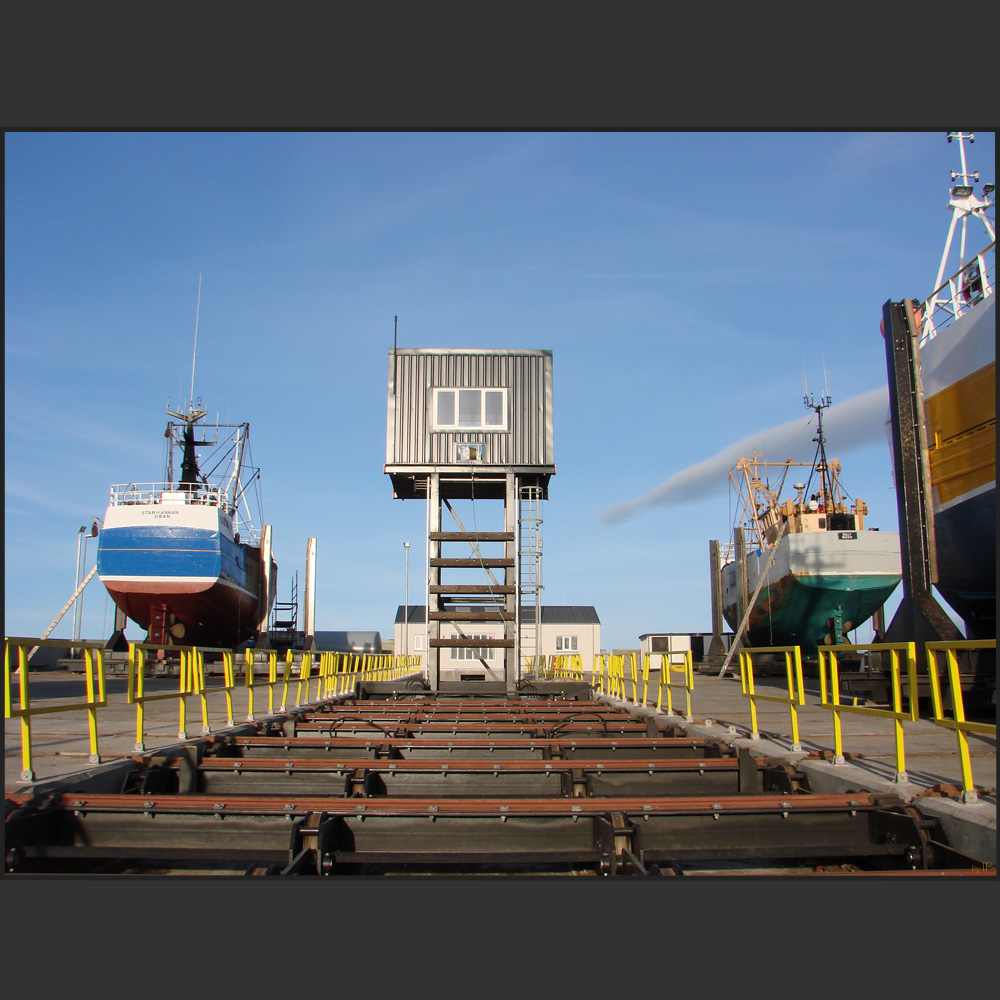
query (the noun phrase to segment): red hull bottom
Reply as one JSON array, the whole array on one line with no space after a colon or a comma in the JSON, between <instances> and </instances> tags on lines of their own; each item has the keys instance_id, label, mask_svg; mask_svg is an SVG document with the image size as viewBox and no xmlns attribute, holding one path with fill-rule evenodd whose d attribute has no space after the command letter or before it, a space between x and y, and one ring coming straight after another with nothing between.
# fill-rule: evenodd
<instances>
[{"instance_id":1,"label":"red hull bottom","mask_svg":"<svg viewBox=\"0 0 1000 1000\"><path fill-rule=\"evenodd\" d=\"M155 609L162 605L167 607L167 622L172 644L217 646L231 648L254 635L257 629L257 599L245 591L220 582L195 591L190 584L171 585L163 581L116 583L112 581L105 584L117 607L130 619L149 633Z\"/></svg>"}]
</instances>

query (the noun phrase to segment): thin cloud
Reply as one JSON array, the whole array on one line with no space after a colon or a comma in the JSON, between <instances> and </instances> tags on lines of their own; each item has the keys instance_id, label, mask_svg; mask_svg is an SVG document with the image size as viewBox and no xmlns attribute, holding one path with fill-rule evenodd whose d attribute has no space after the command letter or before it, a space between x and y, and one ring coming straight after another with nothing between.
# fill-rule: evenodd
<instances>
[{"instance_id":1,"label":"thin cloud","mask_svg":"<svg viewBox=\"0 0 1000 1000\"><path fill-rule=\"evenodd\" d=\"M739 458L753 451L803 461L811 460L813 454L811 436L802 434L811 428L814 417L804 416L771 428L756 432L726 447L704 461L685 468L640 497L611 505L601 512L598 519L605 524L617 524L628 520L645 509L696 500L719 491L727 484L727 474ZM883 385L830 407L824 419L824 428L829 450L844 451L878 440L882 436L888 403L888 390ZM802 452L803 442L809 443L809 454L787 454L793 446Z\"/></svg>"},{"instance_id":2,"label":"thin cloud","mask_svg":"<svg viewBox=\"0 0 1000 1000\"><path fill-rule=\"evenodd\" d=\"M899 163L920 153L925 147L926 139L922 133L870 132L850 133L841 145L835 148L829 164L830 179L836 183L853 183L872 178Z\"/></svg>"}]
</instances>

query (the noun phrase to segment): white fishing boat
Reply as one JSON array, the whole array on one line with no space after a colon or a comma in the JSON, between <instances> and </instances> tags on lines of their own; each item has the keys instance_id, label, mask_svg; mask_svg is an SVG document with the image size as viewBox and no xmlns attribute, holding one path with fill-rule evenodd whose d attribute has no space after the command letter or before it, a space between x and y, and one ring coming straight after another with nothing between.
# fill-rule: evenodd
<instances>
[{"instance_id":1,"label":"white fishing boat","mask_svg":"<svg viewBox=\"0 0 1000 1000\"><path fill-rule=\"evenodd\" d=\"M248 508L258 471L248 469L248 425L202 425L206 412L196 405L185 411L171 411L166 433L170 440L167 474L163 482L112 485L100 537L97 561L98 576L119 608L147 632L147 640L159 644L189 644L230 647L254 636L273 601L277 570L267 543L262 550L261 527ZM201 472L195 450L199 446L215 446L212 475ZM172 456L175 448L184 452L180 474L174 478ZM195 439L197 429L204 437Z\"/></svg>"},{"instance_id":2,"label":"white fishing boat","mask_svg":"<svg viewBox=\"0 0 1000 1000\"><path fill-rule=\"evenodd\" d=\"M194 362L197 346L197 312L190 399L186 408L171 410L168 402L166 469L163 482L113 484L100 536L97 560L97 574L118 608L147 632L146 640L159 645L201 645L232 648L260 632L274 600L277 570L270 548L270 528L260 523L259 472L250 462L249 424L206 424L207 411L194 398ZM197 448L213 449L200 462ZM181 455L180 468L175 476L175 451Z\"/></svg>"},{"instance_id":3,"label":"white fishing boat","mask_svg":"<svg viewBox=\"0 0 1000 1000\"><path fill-rule=\"evenodd\" d=\"M804 402L817 413L817 451L813 462L766 462L758 453L740 459L729 475L738 499L733 541L725 549L721 573L723 615L744 645L761 647L799 645L805 656L814 655L819 645L847 641L844 637L871 618L901 581L899 534L865 526L867 506L861 498L849 501L840 483L841 462L826 457L821 411L830 405L829 395L816 404L808 395ZM793 469L810 469L805 481L792 484L794 495L787 495L786 483Z\"/></svg>"}]
</instances>

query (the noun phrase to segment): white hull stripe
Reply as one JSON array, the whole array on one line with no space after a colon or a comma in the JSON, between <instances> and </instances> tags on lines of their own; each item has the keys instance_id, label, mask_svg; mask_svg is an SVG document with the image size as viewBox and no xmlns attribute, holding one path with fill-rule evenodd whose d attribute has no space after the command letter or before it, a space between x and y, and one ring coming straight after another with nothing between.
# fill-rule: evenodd
<instances>
[{"instance_id":1,"label":"white hull stripe","mask_svg":"<svg viewBox=\"0 0 1000 1000\"><path fill-rule=\"evenodd\" d=\"M173 585L196 585L208 587L217 584L253 596L250 592L231 581L214 576L202 577L190 577L126 576L98 576L103 584L122 584L133 583Z\"/></svg>"}]
</instances>

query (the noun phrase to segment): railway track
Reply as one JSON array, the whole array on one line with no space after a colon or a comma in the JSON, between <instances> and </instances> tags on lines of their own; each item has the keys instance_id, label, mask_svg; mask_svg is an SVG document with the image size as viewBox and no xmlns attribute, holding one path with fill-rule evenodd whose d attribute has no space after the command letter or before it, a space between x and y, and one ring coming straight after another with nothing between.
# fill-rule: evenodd
<instances>
[{"instance_id":1,"label":"railway track","mask_svg":"<svg viewBox=\"0 0 1000 1000\"><path fill-rule=\"evenodd\" d=\"M641 718L601 702L540 697L520 699L400 695L334 701L255 724L253 734L218 734L159 755L135 755L115 790L86 788L7 794L6 867L11 873L124 874L219 874L324 876L461 874L678 876L716 874L977 874L978 868L949 847L937 822L893 797L868 793L814 794L795 766L731 748L723 742L661 732L654 718Z\"/></svg>"}]
</instances>

